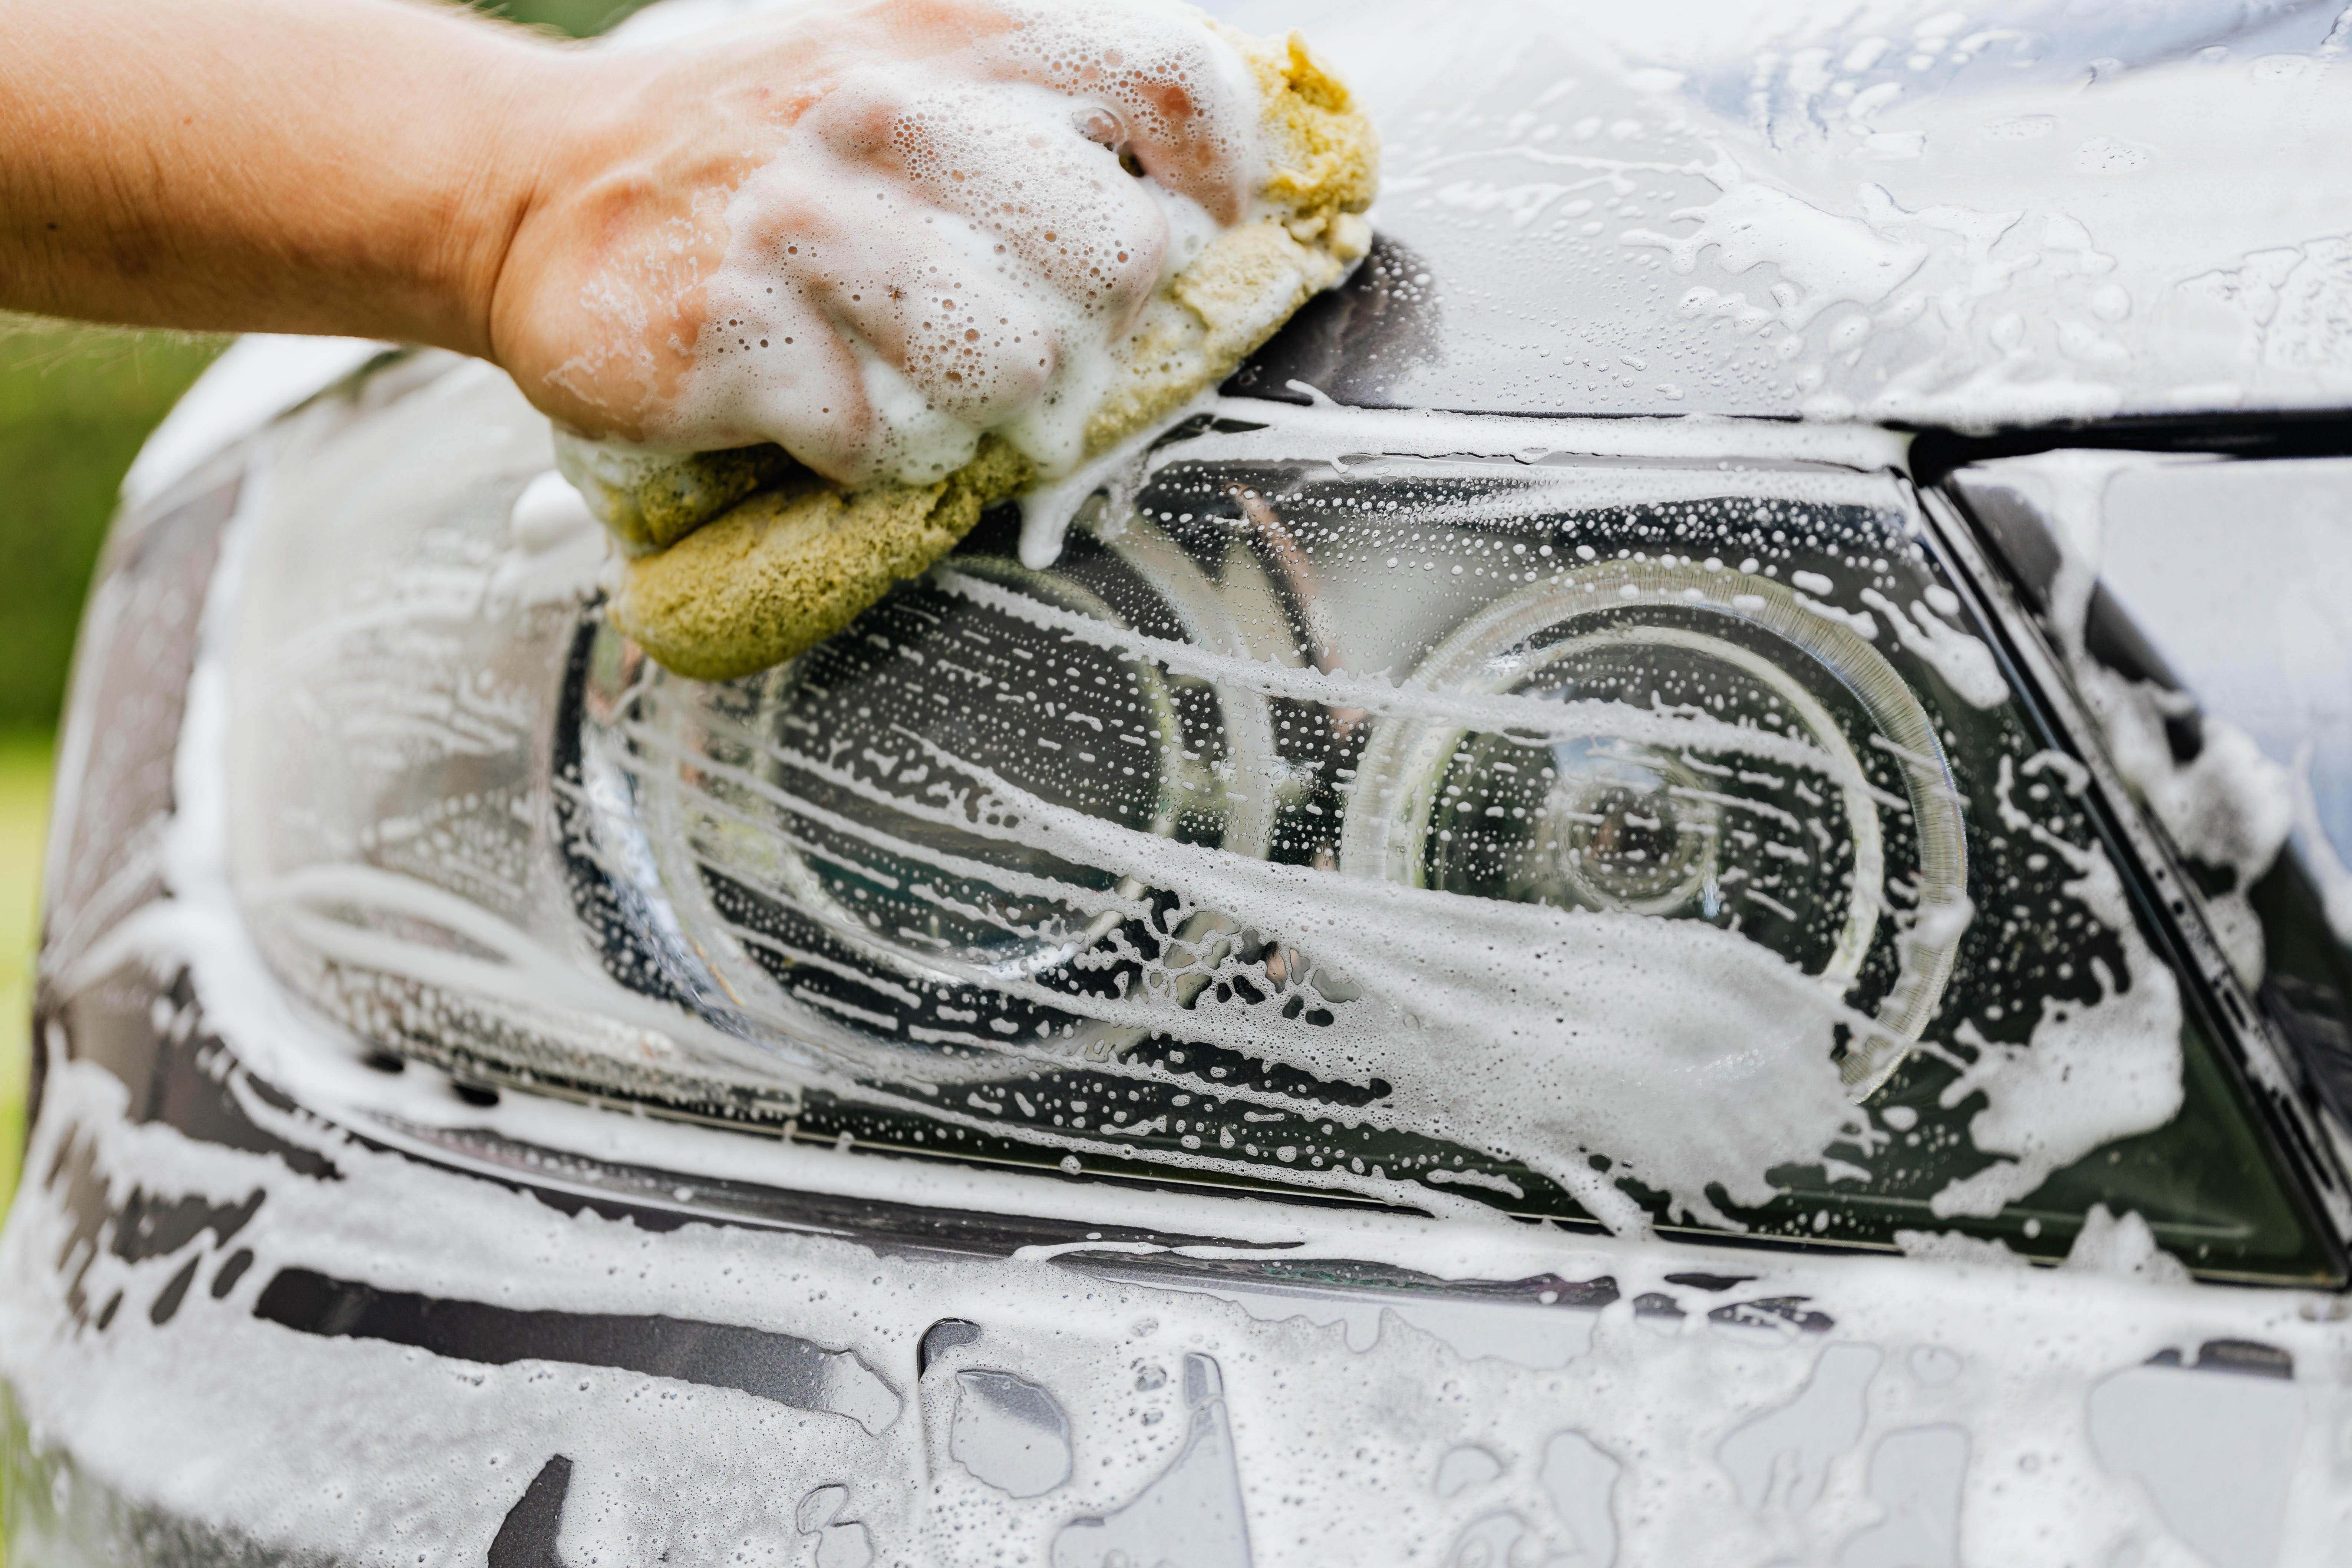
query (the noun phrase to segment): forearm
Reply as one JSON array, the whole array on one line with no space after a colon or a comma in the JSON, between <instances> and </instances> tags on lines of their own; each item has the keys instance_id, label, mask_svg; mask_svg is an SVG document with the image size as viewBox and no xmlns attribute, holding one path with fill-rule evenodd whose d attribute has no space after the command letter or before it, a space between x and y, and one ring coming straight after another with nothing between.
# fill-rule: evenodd
<instances>
[{"instance_id":1,"label":"forearm","mask_svg":"<svg viewBox=\"0 0 2352 1568\"><path fill-rule=\"evenodd\" d=\"M91 0L68 7L40 0L0 1L0 308L131 324L381 336L489 354L489 304L509 242L532 195L537 149L555 139L568 54L521 33L403 0Z\"/></svg>"},{"instance_id":2,"label":"forearm","mask_svg":"<svg viewBox=\"0 0 2352 1568\"><path fill-rule=\"evenodd\" d=\"M922 416L990 428L1028 416L1066 359L1087 362L1127 331L1160 280L1171 231L1148 179L1225 224L1244 216L1258 181L1253 70L1195 16L1144 0L848 0L795 5L691 41L584 52L425 0L0 0L0 310L187 329L354 335L439 345L496 363L541 411L575 432L680 450L776 443L829 479L863 483L899 459L876 399L907 405L876 363L920 395Z\"/></svg>"}]
</instances>

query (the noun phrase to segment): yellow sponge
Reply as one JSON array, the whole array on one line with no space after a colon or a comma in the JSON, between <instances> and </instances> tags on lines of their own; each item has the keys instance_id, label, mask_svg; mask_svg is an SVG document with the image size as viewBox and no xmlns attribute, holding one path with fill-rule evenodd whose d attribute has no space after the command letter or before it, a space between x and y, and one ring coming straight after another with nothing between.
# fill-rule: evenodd
<instances>
[{"instance_id":1,"label":"yellow sponge","mask_svg":"<svg viewBox=\"0 0 2352 1568\"><path fill-rule=\"evenodd\" d=\"M926 486L882 484L845 495L806 472L751 497L665 550L630 561L613 613L621 627L667 668L689 678L718 681L748 674L793 657L836 634L900 578L919 575L962 538L987 506L1025 489L1034 476L1029 461L1000 440L988 437L972 461L945 480Z\"/></svg>"}]
</instances>

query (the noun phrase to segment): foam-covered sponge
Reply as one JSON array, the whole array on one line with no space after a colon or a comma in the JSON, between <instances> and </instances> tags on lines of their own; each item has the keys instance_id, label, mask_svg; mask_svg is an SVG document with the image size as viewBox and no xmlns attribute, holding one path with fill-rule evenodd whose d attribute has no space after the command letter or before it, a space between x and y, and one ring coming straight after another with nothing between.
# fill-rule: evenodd
<instances>
[{"instance_id":1,"label":"foam-covered sponge","mask_svg":"<svg viewBox=\"0 0 2352 1568\"><path fill-rule=\"evenodd\" d=\"M682 676L712 680L743 676L788 659L838 632L899 579L918 575L955 545L988 506L1018 494L1038 479L1034 467L1004 442L990 437L965 468L932 485L882 483L844 494L769 447L670 458L623 453L584 442L559 440L559 464L620 542L625 556L609 607L615 623L660 663ZM1253 216L1223 231L1155 295L1114 354L1118 374L1086 427L1087 450L1097 453L1147 428L1230 374L1316 293L1337 285L1370 245L1363 213L1375 195L1379 153L1375 130L1297 36L1263 40L1213 24L1244 58L1260 86L1267 174Z\"/></svg>"}]
</instances>

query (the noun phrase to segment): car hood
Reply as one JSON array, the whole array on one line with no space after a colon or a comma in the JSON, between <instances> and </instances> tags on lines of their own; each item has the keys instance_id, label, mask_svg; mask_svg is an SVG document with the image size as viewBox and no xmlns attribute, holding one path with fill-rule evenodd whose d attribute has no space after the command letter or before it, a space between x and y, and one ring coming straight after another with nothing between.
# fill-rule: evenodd
<instances>
[{"instance_id":1,"label":"car hood","mask_svg":"<svg viewBox=\"0 0 2352 1568\"><path fill-rule=\"evenodd\" d=\"M1383 193L1372 217L1385 245L1346 295L1316 306L1244 379L1270 396L1303 381L1344 402L1512 413L1773 416L1976 428L2106 417L2339 406L2352 376L2352 193L2321 171L2352 125L2336 7L2242 0L2090 5L2034 0L1958 12L1927 2L1690 9L1514 1L1475 6L1252 3L1214 7L1245 28L1300 27L1359 88L1386 137Z\"/></svg>"}]
</instances>

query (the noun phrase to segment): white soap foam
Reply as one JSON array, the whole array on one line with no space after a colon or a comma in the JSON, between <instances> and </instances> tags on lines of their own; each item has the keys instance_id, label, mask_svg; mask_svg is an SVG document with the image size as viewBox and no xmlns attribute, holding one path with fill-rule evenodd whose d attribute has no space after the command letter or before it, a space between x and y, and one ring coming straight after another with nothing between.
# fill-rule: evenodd
<instances>
[{"instance_id":1,"label":"white soap foam","mask_svg":"<svg viewBox=\"0 0 2352 1568\"><path fill-rule=\"evenodd\" d=\"M2103 550L2106 489L2115 474L2158 461L2204 462L2202 458L2152 459L2144 454L2065 451L2011 460L2001 467L2039 490L2062 561L2052 585L2050 616L2053 637L2079 691L2099 723L2115 763L2182 854L2233 874L2232 885L2205 899L2211 932L2243 984L2258 984L2263 970L2263 931L2245 894L2273 864L2295 824L2293 777L2239 727L2214 714L2200 715L2202 741L2199 753L2185 763L2176 761L2166 731L2167 719L2197 710L2193 697L2121 676L2088 652L2084 636Z\"/></svg>"},{"instance_id":2,"label":"white soap foam","mask_svg":"<svg viewBox=\"0 0 2352 1568\"><path fill-rule=\"evenodd\" d=\"M1626 1173L1670 1194L1683 1210L1723 1224L1706 1188L1719 1183L1737 1204L1761 1204L1777 1190L1765 1173L1776 1165L1815 1159L1832 1141L1867 1137L1831 1058L1836 1026L1874 1027L1767 948L1706 924L1474 899L1390 882L1362 881L1149 837L1027 796L969 766L1016 840L1130 875L1296 946L1361 988L1360 999L1333 1005L1330 1028L1303 1032L1250 1005L1199 999L1185 1019L1189 1032L1338 1081L1390 1081L1393 1094L1368 1110L1374 1119L1527 1162L1561 1184L1613 1228L1640 1228L1641 1212L1612 1184ZM1588 1163L1593 1153L1617 1162L1605 1179Z\"/></svg>"},{"instance_id":3,"label":"white soap foam","mask_svg":"<svg viewBox=\"0 0 2352 1568\"><path fill-rule=\"evenodd\" d=\"M1942 1105L1955 1107L1981 1089L1990 1104L1970 1120L1970 1137L1979 1150L2011 1158L1944 1187L1930 1202L1937 1215L1990 1215L2038 1188L2050 1175L2113 1140L2161 1127L2178 1112L2183 1100L2180 1003L2173 973L2146 946L2113 863L2095 847L2079 849L2013 805L2014 769L2004 756L1997 786L1997 805L2005 827L2030 837L2079 874L2064 889L2118 938L2126 956L2126 975L2116 977L2100 958L2088 961L2103 992L2096 1004L2043 999L2041 1016L2025 1045L1988 1041L1966 1020L1955 1028L1954 1038L1978 1052L1974 1060L1941 1094Z\"/></svg>"},{"instance_id":4,"label":"white soap foam","mask_svg":"<svg viewBox=\"0 0 2352 1568\"><path fill-rule=\"evenodd\" d=\"M1107 495L1114 516L1142 480L1141 455L1161 434L1160 427L1149 426L1063 474L1033 488L1020 498L1023 522L1018 549L1021 563L1033 570L1047 570L1059 559L1069 528L1081 509L1098 492ZM1163 423L1171 427L1190 416L1213 409L1222 400L1212 387L1183 407L1171 412Z\"/></svg>"},{"instance_id":5,"label":"white soap foam","mask_svg":"<svg viewBox=\"0 0 2352 1568\"><path fill-rule=\"evenodd\" d=\"M2193 1279L2184 1263L2160 1248L2146 1218L2134 1210L2117 1217L2103 1204L2094 1204L2084 1218L2084 1224L2061 1267L2162 1285L2185 1286Z\"/></svg>"},{"instance_id":6,"label":"white soap foam","mask_svg":"<svg viewBox=\"0 0 2352 1568\"><path fill-rule=\"evenodd\" d=\"M1203 993L1176 1012L1178 960L1151 963L1132 997L1083 995L990 973L993 989L1112 1025L1146 1029L1181 1026L1186 1036L1347 1083L1390 1082L1392 1092L1356 1113L1376 1125L1403 1128L1527 1163L1564 1185L1612 1228L1643 1229L1647 1219L1614 1182L1628 1173L1668 1194L1682 1211L1727 1226L1707 1190L1718 1183L1737 1204L1762 1204L1777 1191L1766 1172L1816 1158L1835 1141L1868 1146L1867 1120L1849 1100L1831 1054L1839 1024L1868 1037L1877 1026L1767 948L1706 924L1483 900L1391 882L1361 880L1159 837L1043 800L970 761L921 746L944 776L927 799L913 802L797 752L777 754L794 769L919 820L1037 850L1178 896L1171 931L1195 912L1213 913L1293 947L1360 994L1325 1002L1332 1025L1306 1030L1270 1009ZM1301 1179L1394 1194L1395 1184L1376 1174L1297 1172ZM1211 977L1248 968L1230 956L1213 963ZM1059 889L1063 901L1085 909L1086 889ZM951 1109L924 1106L925 1113L961 1121ZM1606 1176L1589 1163L1598 1153L1614 1163ZM739 731L735 742L761 747L759 737Z\"/></svg>"},{"instance_id":7,"label":"white soap foam","mask_svg":"<svg viewBox=\"0 0 2352 1568\"><path fill-rule=\"evenodd\" d=\"M1417 680L1391 681L1378 675L1290 668L1135 632L1040 602L945 566L933 578L940 585L1019 620L1185 675L1221 679L1331 708L1458 723L1534 742L1588 738L1736 751L1818 773L1843 785L1883 795L1851 762L1798 737L1731 723L1705 713L1639 710L1622 702L1590 700L1557 701L1539 697L1437 688Z\"/></svg>"},{"instance_id":8,"label":"white soap foam","mask_svg":"<svg viewBox=\"0 0 2352 1568\"><path fill-rule=\"evenodd\" d=\"M1916 602L1906 611L1874 589L1864 589L1861 600L1885 614L1903 646L1929 664L1952 690L1973 707L1985 710L2000 707L2009 700L2010 689L1990 648L1980 638L1948 623L1924 604Z\"/></svg>"},{"instance_id":9,"label":"white soap foam","mask_svg":"<svg viewBox=\"0 0 2352 1568\"><path fill-rule=\"evenodd\" d=\"M2321 891L2325 918L2338 941L2352 947L2352 875L2321 822L2310 779L2313 748L2308 742L2299 750L2292 773L2295 826L2305 847L2305 863Z\"/></svg>"},{"instance_id":10,"label":"white soap foam","mask_svg":"<svg viewBox=\"0 0 2352 1568\"><path fill-rule=\"evenodd\" d=\"M593 535L598 524L575 489L557 470L551 469L533 479L517 500L510 514L510 539L529 555L541 554L579 535Z\"/></svg>"},{"instance_id":11,"label":"white soap foam","mask_svg":"<svg viewBox=\"0 0 2352 1568\"><path fill-rule=\"evenodd\" d=\"M1664 248L1675 271L1688 276L1706 249L1716 248L1724 271L1738 273L1769 260L1795 288L1776 315L1790 328L1805 329L1833 303L1875 305L1918 269L1929 253L1923 245L1891 238L1860 218L1837 216L1764 182L1739 178L1735 169L1708 174L1725 186L1723 195L1706 206L1674 212L1671 218L1697 220L1698 227L1680 237L1645 229L1629 229L1621 237L1624 245Z\"/></svg>"}]
</instances>

